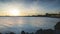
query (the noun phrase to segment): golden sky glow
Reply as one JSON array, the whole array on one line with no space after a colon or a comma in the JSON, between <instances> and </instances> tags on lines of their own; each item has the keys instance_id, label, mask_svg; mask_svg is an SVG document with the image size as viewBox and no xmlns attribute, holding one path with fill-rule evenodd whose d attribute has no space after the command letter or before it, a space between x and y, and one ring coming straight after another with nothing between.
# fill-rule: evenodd
<instances>
[{"instance_id":1,"label":"golden sky glow","mask_svg":"<svg viewBox=\"0 0 60 34\"><path fill-rule=\"evenodd\" d=\"M4 9L0 10L0 16L22 16L31 15L35 15L37 12L37 10L33 8L31 8L27 9L22 6L22 8L20 5L20 9L18 6L10 6L6 7Z\"/></svg>"},{"instance_id":2,"label":"golden sky glow","mask_svg":"<svg viewBox=\"0 0 60 34\"><path fill-rule=\"evenodd\" d=\"M20 12L17 8L12 8L8 10L9 12L8 11L9 16L19 16Z\"/></svg>"}]
</instances>

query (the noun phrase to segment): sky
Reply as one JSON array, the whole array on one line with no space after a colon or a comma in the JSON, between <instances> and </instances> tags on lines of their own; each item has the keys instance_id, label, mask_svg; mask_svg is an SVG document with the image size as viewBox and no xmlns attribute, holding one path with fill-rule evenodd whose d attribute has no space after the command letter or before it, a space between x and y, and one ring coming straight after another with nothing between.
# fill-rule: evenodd
<instances>
[{"instance_id":1,"label":"sky","mask_svg":"<svg viewBox=\"0 0 60 34\"><path fill-rule=\"evenodd\" d=\"M48 13L59 13L60 11L60 0L0 0L0 16L20 16L33 15L43 14Z\"/></svg>"},{"instance_id":2,"label":"sky","mask_svg":"<svg viewBox=\"0 0 60 34\"><path fill-rule=\"evenodd\" d=\"M60 11L60 0L0 0L0 16L20 16L33 15L43 14L48 13L59 13Z\"/></svg>"}]
</instances>

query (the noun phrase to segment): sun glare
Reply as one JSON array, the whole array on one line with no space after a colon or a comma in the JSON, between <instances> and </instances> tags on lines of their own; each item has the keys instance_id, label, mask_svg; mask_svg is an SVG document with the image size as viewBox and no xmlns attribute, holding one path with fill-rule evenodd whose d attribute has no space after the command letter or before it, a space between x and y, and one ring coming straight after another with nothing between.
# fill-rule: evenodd
<instances>
[{"instance_id":1,"label":"sun glare","mask_svg":"<svg viewBox=\"0 0 60 34\"><path fill-rule=\"evenodd\" d=\"M17 9L14 8L9 10L9 15L12 16L19 16L20 11Z\"/></svg>"}]
</instances>

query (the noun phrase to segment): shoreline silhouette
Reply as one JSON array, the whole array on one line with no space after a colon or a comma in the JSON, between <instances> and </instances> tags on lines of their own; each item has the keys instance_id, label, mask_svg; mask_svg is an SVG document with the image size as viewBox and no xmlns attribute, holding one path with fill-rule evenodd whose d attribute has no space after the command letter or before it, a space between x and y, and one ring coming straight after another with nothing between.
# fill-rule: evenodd
<instances>
[{"instance_id":1,"label":"shoreline silhouette","mask_svg":"<svg viewBox=\"0 0 60 34\"><path fill-rule=\"evenodd\" d=\"M6 15L4 16L0 16L1 17L45 17L56 18L60 18L60 14L51 14L47 13L44 15L33 15L29 16L31 15L23 16L10 16Z\"/></svg>"}]
</instances>

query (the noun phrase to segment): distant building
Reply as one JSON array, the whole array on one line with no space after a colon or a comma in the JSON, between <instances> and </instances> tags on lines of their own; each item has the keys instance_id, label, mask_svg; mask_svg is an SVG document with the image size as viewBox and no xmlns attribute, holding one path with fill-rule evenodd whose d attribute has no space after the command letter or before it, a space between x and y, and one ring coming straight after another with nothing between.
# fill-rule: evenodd
<instances>
[{"instance_id":1,"label":"distant building","mask_svg":"<svg viewBox=\"0 0 60 34\"><path fill-rule=\"evenodd\" d=\"M46 13L46 16L49 17L60 17L60 14L50 14Z\"/></svg>"}]
</instances>

